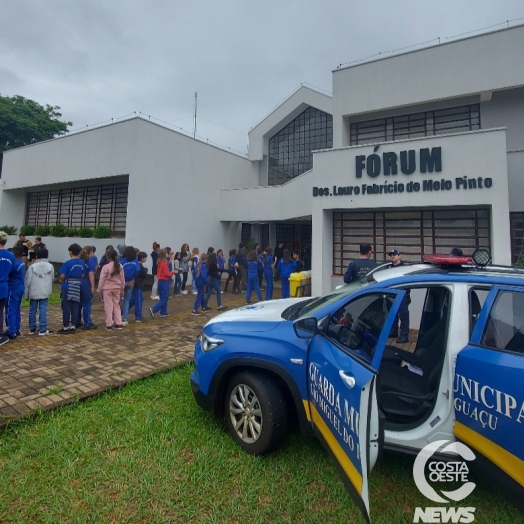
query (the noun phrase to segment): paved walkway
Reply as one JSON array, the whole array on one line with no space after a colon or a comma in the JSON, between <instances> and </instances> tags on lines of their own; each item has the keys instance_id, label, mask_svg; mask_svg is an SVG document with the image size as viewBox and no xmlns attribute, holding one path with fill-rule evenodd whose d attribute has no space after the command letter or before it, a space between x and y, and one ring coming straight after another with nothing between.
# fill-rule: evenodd
<instances>
[{"instance_id":1,"label":"paved walkway","mask_svg":"<svg viewBox=\"0 0 524 524\"><path fill-rule=\"evenodd\" d=\"M170 368L180 363L191 361L195 339L208 319L217 314L216 295L210 301L211 312L196 318L190 314L194 298L191 294L170 299L168 305L169 318L151 318L147 309L154 303L147 292L144 304L144 313L147 317L147 323L135 323L131 314L129 326L120 331L106 331L103 311L98 297L94 298L92 314L94 322L100 326L97 330L89 331L78 330L75 335L53 335L42 337L27 334L27 308L22 308L22 336L0 347L0 429L10 421L40 410L50 409L98 393ZM55 331L61 327L61 310L59 305L49 306L48 315L49 328ZM245 305L245 295L235 295L228 293L223 295L223 303L230 308ZM276 290L275 299L280 295L280 290Z\"/></svg>"}]
</instances>

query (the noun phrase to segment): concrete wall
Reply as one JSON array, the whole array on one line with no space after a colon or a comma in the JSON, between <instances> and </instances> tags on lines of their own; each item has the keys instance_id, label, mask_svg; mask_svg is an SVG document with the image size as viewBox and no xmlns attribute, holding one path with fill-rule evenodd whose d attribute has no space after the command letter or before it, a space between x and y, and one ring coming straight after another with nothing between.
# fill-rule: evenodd
<instances>
[{"instance_id":1,"label":"concrete wall","mask_svg":"<svg viewBox=\"0 0 524 524\"><path fill-rule=\"evenodd\" d=\"M0 224L20 227L24 222L26 191L96 184L128 178L129 185L126 238L103 243L124 243L140 247L149 253L153 240L177 250L186 242L205 250L209 245L226 250L239 243L239 224L220 223L219 190L223 188L253 186L258 184L258 171L256 165L244 158L138 118L9 152L4 155L0 203Z\"/></svg>"},{"instance_id":2,"label":"concrete wall","mask_svg":"<svg viewBox=\"0 0 524 524\"><path fill-rule=\"evenodd\" d=\"M503 126L507 128L508 170L508 175L510 191L509 196L509 205L510 211L524 211L524 201L521 197L524 193L524 88L494 92L491 100L481 103L481 122L482 128L490 128Z\"/></svg>"},{"instance_id":3,"label":"concrete wall","mask_svg":"<svg viewBox=\"0 0 524 524\"><path fill-rule=\"evenodd\" d=\"M407 107L431 101L450 99L515 87L524 86L524 69L522 65L522 51L524 47L524 26L520 25L510 29L498 31L349 67L333 72L333 99L334 149L348 144L343 125L343 116L375 112L397 107Z\"/></svg>"}]
</instances>

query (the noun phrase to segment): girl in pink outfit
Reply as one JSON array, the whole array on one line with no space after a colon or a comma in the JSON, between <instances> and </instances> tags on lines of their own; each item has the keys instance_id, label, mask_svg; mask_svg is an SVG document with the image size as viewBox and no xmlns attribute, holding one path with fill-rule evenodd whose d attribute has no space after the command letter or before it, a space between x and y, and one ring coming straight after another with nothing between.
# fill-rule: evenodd
<instances>
[{"instance_id":1,"label":"girl in pink outfit","mask_svg":"<svg viewBox=\"0 0 524 524\"><path fill-rule=\"evenodd\" d=\"M114 329L122 329L122 321L121 312L119 304L119 300L124 297L124 286L125 288L124 273L122 267L118 261L118 254L113 248L106 253L108 263L102 267L99 280L98 291L100 298L104 300L104 306L106 321L106 330L113 330L113 319L114 319Z\"/></svg>"}]
</instances>

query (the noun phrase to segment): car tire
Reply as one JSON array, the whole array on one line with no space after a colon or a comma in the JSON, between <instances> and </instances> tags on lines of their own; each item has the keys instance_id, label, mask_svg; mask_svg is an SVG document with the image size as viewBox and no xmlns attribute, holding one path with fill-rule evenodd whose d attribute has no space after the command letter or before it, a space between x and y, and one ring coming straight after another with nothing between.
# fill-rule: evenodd
<instances>
[{"instance_id":1,"label":"car tire","mask_svg":"<svg viewBox=\"0 0 524 524\"><path fill-rule=\"evenodd\" d=\"M246 451L254 455L262 455L277 447L287 435L287 414L286 405L282 393L275 380L268 375L252 373L246 371L233 376L229 382L226 390L224 411L229 432L236 442Z\"/></svg>"}]
</instances>

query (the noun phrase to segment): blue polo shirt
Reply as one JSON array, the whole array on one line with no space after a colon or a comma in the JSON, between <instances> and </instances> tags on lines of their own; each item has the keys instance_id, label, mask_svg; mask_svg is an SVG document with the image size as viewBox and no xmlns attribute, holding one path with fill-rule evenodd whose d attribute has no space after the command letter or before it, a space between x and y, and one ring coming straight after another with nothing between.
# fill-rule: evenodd
<instances>
[{"instance_id":1,"label":"blue polo shirt","mask_svg":"<svg viewBox=\"0 0 524 524\"><path fill-rule=\"evenodd\" d=\"M80 279L87 273L87 267L85 263L81 259L77 258L71 258L65 262L62 266L59 271L59 275L64 275L65 279L61 286L62 291L67 291L68 287L67 279L71 278Z\"/></svg>"},{"instance_id":2,"label":"blue polo shirt","mask_svg":"<svg viewBox=\"0 0 524 524\"><path fill-rule=\"evenodd\" d=\"M10 291L15 290L24 289L25 282L25 278L26 266L22 259L15 259L13 270L9 276L9 282L8 287Z\"/></svg>"},{"instance_id":3,"label":"blue polo shirt","mask_svg":"<svg viewBox=\"0 0 524 524\"><path fill-rule=\"evenodd\" d=\"M12 252L5 249L0 249L0 299L4 299L8 297L9 289L8 283L9 281L9 275L13 270L15 262L15 257Z\"/></svg>"}]
</instances>

